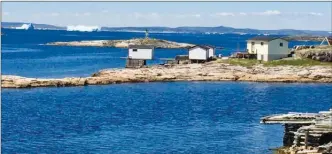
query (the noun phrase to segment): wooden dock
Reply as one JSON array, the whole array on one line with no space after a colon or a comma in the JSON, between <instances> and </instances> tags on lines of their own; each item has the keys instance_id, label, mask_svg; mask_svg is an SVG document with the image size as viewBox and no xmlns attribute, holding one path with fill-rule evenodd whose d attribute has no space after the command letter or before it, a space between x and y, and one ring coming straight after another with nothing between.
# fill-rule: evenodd
<instances>
[{"instance_id":1,"label":"wooden dock","mask_svg":"<svg viewBox=\"0 0 332 154\"><path fill-rule=\"evenodd\" d=\"M318 113L304 113L292 112L285 114L276 114L262 117L260 122L264 124L280 124L284 125L284 132L283 143L284 147L289 147L287 148L280 148L278 152L288 154L319 154L332 153L332 108L328 111L322 111Z\"/></svg>"},{"instance_id":2,"label":"wooden dock","mask_svg":"<svg viewBox=\"0 0 332 154\"><path fill-rule=\"evenodd\" d=\"M303 113L291 112L287 114L276 114L264 117L262 117L260 123L269 124L314 124L315 122L315 117L319 114L317 113Z\"/></svg>"}]
</instances>

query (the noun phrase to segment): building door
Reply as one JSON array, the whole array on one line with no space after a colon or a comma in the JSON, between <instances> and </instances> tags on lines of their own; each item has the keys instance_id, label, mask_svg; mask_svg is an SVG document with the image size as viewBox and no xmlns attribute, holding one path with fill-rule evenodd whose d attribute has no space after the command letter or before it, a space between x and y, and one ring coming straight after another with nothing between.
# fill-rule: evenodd
<instances>
[{"instance_id":1,"label":"building door","mask_svg":"<svg viewBox=\"0 0 332 154\"><path fill-rule=\"evenodd\" d=\"M259 55L262 57L260 57L263 62L264 60L264 54Z\"/></svg>"}]
</instances>

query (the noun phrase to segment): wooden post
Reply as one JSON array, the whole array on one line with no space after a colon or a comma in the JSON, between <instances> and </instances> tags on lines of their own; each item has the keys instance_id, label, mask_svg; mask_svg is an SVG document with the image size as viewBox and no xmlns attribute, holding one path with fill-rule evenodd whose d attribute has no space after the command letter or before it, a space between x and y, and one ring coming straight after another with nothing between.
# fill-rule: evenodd
<instances>
[{"instance_id":1,"label":"wooden post","mask_svg":"<svg viewBox=\"0 0 332 154\"><path fill-rule=\"evenodd\" d=\"M305 144L305 149L309 148L308 147L308 139L309 131L305 131L305 142L304 140Z\"/></svg>"}]
</instances>

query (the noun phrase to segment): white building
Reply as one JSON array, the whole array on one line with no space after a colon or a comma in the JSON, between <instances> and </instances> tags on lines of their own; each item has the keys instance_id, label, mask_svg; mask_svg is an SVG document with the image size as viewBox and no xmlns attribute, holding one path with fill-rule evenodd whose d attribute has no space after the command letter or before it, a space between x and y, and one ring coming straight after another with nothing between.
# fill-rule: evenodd
<instances>
[{"instance_id":1,"label":"white building","mask_svg":"<svg viewBox=\"0 0 332 154\"><path fill-rule=\"evenodd\" d=\"M205 60L205 61L214 56L215 54L215 48L211 46L197 45L195 46L194 46L190 48L189 49L189 59L192 60Z\"/></svg>"},{"instance_id":2,"label":"white building","mask_svg":"<svg viewBox=\"0 0 332 154\"><path fill-rule=\"evenodd\" d=\"M153 59L154 55L154 48L153 46L141 45L129 45L128 50L128 58L131 59L149 60Z\"/></svg>"},{"instance_id":3,"label":"white building","mask_svg":"<svg viewBox=\"0 0 332 154\"><path fill-rule=\"evenodd\" d=\"M209 56L207 57L211 58L215 56L215 47L208 45L204 45L209 48Z\"/></svg>"},{"instance_id":4,"label":"white building","mask_svg":"<svg viewBox=\"0 0 332 154\"><path fill-rule=\"evenodd\" d=\"M247 50L249 54L257 54L257 60L261 60L266 61L275 60L287 57L290 52L290 51L288 47L288 41L285 40L277 37L263 36L259 36L251 39L247 40Z\"/></svg>"}]
</instances>

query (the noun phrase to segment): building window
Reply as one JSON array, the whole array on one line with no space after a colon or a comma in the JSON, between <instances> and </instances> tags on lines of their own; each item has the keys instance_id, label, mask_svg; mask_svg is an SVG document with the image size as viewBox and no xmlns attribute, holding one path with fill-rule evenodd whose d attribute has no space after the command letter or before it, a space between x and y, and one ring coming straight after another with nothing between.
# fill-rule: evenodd
<instances>
[{"instance_id":1,"label":"building window","mask_svg":"<svg viewBox=\"0 0 332 154\"><path fill-rule=\"evenodd\" d=\"M252 45L255 45L255 42L251 42Z\"/></svg>"},{"instance_id":2,"label":"building window","mask_svg":"<svg viewBox=\"0 0 332 154\"><path fill-rule=\"evenodd\" d=\"M137 49L133 49L133 52L137 52Z\"/></svg>"},{"instance_id":3,"label":"building window","mask_svg":"<svg viewBox=\"0 0 332 154\"><path fill-rule=\"evenodd\" d=\"M262 47L264 44L264 42L261 42Z\"/></svg>"},{"instance_id":4,"label":"building window","mask_svg":"<svg viewBox=\"0 0 332 154\"><path fill-rule=\"evenodd\" d=\"M280 47L283 47L283 43L280 43Z\"/></svg>"}]
</instances>

